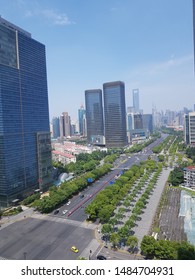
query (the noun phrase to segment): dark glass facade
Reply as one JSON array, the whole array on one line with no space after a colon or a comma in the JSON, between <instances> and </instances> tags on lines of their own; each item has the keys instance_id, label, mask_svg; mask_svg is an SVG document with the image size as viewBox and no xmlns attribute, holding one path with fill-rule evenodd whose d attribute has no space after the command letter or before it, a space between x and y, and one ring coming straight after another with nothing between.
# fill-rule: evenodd
<instances>
[{"instance_id":1,"label":"dark glass facade","mask_svg":"<svg viewBox=\"0 0 195 280\"><path fill-rule=\"evenodd\" d=\"M52 166L51 161L51 148L49 122L48 101L47 80L46 69L45 46L31 38L30 34L0 18L0 207L6 207L13 199L18 198L31 191L38 188L44 189L48 187L51 181ZM41 152L39 146L44 142L47 148L44 151L43 145Z\"/></svg>"},{"instance_id":2,"label":"dark glass facade","mask_svg":"<svg viewBox=\"0 0 195 280\"><path fill-rule=\"evenodd\" d=\"M57 138L60 137L60 124L59 117L53 117L52 121L53 133L53 138Z\"/></svg>"},{"instance_id":3,"label":"dark glass facade","mask_svg":"<svg viewBox=\"0 0 195 280\"><path fill-rule=\"evenodd\" d=\"M122 81L118 81L116 82L104 83L103 85L104 103L104 108L105 130L105 136L106 146L109 147L124 147L127 143L126 115L125 94L125 85Z\"/></svg>"},{"instance_id":4,"label":"dark glass facade","mask_svg":"<svg viewBox=\"0 0 195 280\"><path fill-rule=\"evenodd\" d=\"M96 138L104 135L104 129L103 116L102 97L102 90L100 89L93 89L91 90L86 90L85 93L85 104L86 112L87 132L87 137L88 143L89 143L93 144Z\"/></svg>"},{"instance_id":5,"label":"dark glass facade","mask_svg":"<svg viewBox=\"0 0 195 280\"><path fill-rule=\"evenodd\" d=\"M142 119L143 117L143 128L147 130L149 130L150 133L153 133L153 118L152 114L143 114Z\"/></svg>"},{"instance_id":6,"label":"dark glass facade","mask_svg":"<svg viewBox=\"0 0 195 280\"><path fill-rule=\"evenodd\" d=\"M134 129L143 129L143 115L139 114L134 114Z\"/></svg>"},{"instance_id":7,"label":"dark glass facade","mask_svg":"<svg viewBox=\"0 0 195 280\"><path fill-rule=\"evenodd\" d=\"M79 131L80 135L84 135L84 124L85 110L82 106L78 111L78 115L79 127Z\"/></svg>"}]
</instances>

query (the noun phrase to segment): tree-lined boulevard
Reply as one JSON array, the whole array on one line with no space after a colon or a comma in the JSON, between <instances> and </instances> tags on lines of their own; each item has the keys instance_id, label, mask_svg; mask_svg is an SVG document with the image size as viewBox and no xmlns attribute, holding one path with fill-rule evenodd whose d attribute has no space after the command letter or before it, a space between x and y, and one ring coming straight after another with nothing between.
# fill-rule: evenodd
<instances>
[{"instance_id":1,"label":"tree-lined boulevard","mask_svg":"<svg viewBox=\"0 0 195 280\"><path fill-rule=\"evenodd\" d=\"M69 197L62 201L60 206L58 202L59 212L55 216L53 212L46 214L42 214L29 208L14 217L4 218L1 221L0 236L0 257L10 259L32 259L70 259L87 258L96 259L96 255L102 253L111 259L135 259L144 258L140 255L132 254L135 248L140 249L142 238L149 233L164 187L172 167L167 167L163 161L158 163L151 158L157 159L153 153L153 148L161 143L165 138L169 138L166 144L169 148L173 150L175 140L163 135L137 153L122 155L115 160L113 168L106 172L92 183L69 195ZM79 249L79 253L75 254L69 248L74 245ZM55 195L61 189L55 190L53 187L50 191ZM115 254L111 247L121 249ZM103 170L104 165L97 167ZM89 171L92 177L93 172ZM72 185L76 185L73 180ZM36 202L34 206L40 204ZM66 209L66 214L62 213Z\"/></svg>"}]
</instances>

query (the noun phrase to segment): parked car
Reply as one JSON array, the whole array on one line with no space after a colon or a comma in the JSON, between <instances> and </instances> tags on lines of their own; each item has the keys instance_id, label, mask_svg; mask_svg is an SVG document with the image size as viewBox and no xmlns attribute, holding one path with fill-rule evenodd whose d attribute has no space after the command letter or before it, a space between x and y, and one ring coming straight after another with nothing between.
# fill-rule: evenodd
<instances>
[{"instance_id":1,"label":"parked car","mask_svg":"<svg viewBox=\"0 0 195 280\"><path fill-rule=\"evenodd\" d=\"M106 257L102 255L98 255L97 258L99 260L106 260L107 258Z\"/></svg>"},{"instance_id":2,"label":"parked car","mask_svg":"<svg viewBox=\"0 0 195 280\"><path fill-rule=\"evenodd\" d=\"M53 214L55 215L59 213L59 209L55 209L57 210L54 210Z\"/></svg>"}]
</instances>

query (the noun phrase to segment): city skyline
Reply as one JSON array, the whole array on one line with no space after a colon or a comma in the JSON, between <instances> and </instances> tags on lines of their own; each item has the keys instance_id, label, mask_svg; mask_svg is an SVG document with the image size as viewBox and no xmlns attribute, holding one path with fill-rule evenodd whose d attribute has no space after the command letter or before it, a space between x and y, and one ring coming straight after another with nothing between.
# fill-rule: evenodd
<instances>
[{"instance_id":1,"label":"city skyline","mask_svg":"<svg viewBox=\"0 0 195 280\"><path fill-rule=\"evenodd\" d=\"M140 100L140 107L146 113L152 113L152 107L156 106L157 110L165 109L178 110L184 107L192 108L195 102L194 93L194 60L193 33L192 0L170 1L166 0L130 1L124 0L92 1L88 0L83 4L72 1L61 2L45 1L7 0L6 4L1 0L1 17L30 32L36 40L41 41L46 45L47 57L48 86L50 121L53 116L58 116L63 112L68 112L73 120L78 119L78 109L84 102L84 92L89 88L97 88L104 83L116 80L122 80L126 86L126 107L133 105L132 92L133 88L139 88Z\"/></svg>"}]
</instances>

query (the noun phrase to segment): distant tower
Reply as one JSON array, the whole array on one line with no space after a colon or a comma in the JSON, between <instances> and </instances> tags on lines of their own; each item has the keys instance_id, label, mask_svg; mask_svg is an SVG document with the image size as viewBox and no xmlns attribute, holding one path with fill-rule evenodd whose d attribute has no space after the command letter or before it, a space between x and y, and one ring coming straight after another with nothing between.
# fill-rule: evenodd
<instances>
[{"instance_id":1,"label":"distant tower","mask_svg":"<svg viewBox=\"0 0 195 280\"><path fill-rule=\"evenodd\" d=\"M60 137L66 137L71 135L71 122L70 117L67 112L63 112L61 116L60 117Z\"/></svg>"},{"instance_id":2,"label":"distant tower","mask_svg":"<svg viewBox=\"0 0 195 280\"><path fill-rule=\"evenodd\" d=\"M127 113L127 131L129 131L133 129L134 129L134 114L132 113Z\"/></svg>"},{"instance_id":3,"label":"distant tower","mask_svg":"<svg viewBox=\"0 0 195 280\"><path fill-rule=\"evenodd\" d=\"M134 129L143 129L143 115L141 114L136 113L138 114L134 114Z\"/></svg>"},{"instance_id":4,"label":"distant tower","mask_svg":"<svg viewBox=\"0 0 195 280\"><path fill-rule=\"evenodd\" d=\"M113 82L105 83L103 84L104 100L104 106L105 128L105 133L106 147L124 147L127 143L127 137L126 116L125 93L125 85L124 83L120 81L115 81L117 82Z\"/></svg>"},{"instance_id":5,"label":"distant tower","mask_svg":"<svg viewBox=\"0 0 195 280\"><path fill-rule=\"evenodd\" d=\"M60 130L59 121L59 117L53 117L52 120L52 124L53 138L58 138L60 135Z\"/></svg>"},{"instance_id":6,"label":"distant tower","mask_svg":"<svg viewBox=\"0 0 195 280\"><path fill-rule=\"evenodd\" d=\"M134 111L135 113L139 113L139 89L133 89L133 103Z\"/></svg>"},{"instance_id":7,"label":"distant tower","mask_svg":"<svg viewBox=\"0 0 195 280\"><path fill-rule=\"evenodd\" d=\"M147 130L151 133L153 133L153 115L151 114L143 114L142 116L143 124L143 128Z\"/></svg>"},{"instance_id":8,"label":"distant tower","mask_svg":"<svg viewBox=\"0 0 195 280\"><path fill-rule=\"evenodd\" d=\"M84 120L85 110L82 104L80 108L78 111L78 115L79 127L79 131L80 135L84 135Z\"/></svg>"},{"instance_id":9,"label":"distant tower","mask_svg":"<svg viewBox=\"0 0 195 280\"><path fill-rule=\"evenodd\" d=\"M87 137L88 143L92 144L96 142L96 138L97 139L103 138L104 132L103 115L102 96L102 90L100 89L94 89L90 90L86 90L85 93L85 101L86 115L87 133Z\"/></svg>"}]
</instances>

